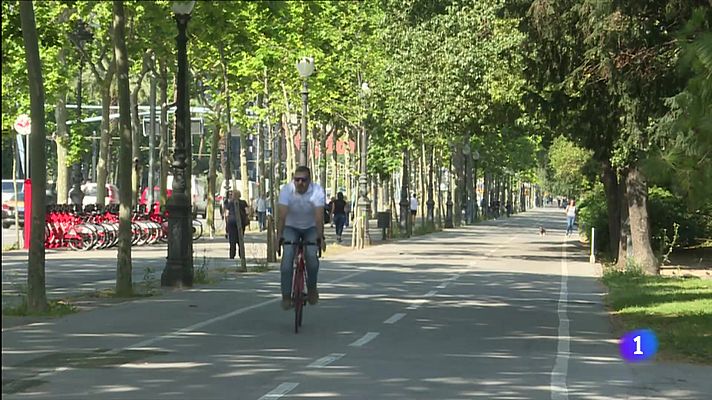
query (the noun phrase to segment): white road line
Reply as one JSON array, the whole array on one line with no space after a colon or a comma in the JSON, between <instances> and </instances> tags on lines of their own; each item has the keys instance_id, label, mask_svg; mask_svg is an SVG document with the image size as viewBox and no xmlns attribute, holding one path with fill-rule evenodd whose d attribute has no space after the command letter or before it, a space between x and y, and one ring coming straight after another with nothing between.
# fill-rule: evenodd
<instances>
[{"instance_id":1,"label":"white road line","mask_svg":"<svg viewBox=\"0 0 712 400\"><path fill-rule=\"evenodd\" d=\"M345 353L332 353L329 355L321 358L313 362L306 367L308 368L321 368L326 366L338 360L346 355Z\"/></svg>"},{"instance_id":2,"label":"white road line","mask_svg":"<svg viewBox=\"0 0 712 400\"><path fill-rule=\"evenodd\" d=\"M442 283L435 288L441 289L445 289L449 285L449 281L446 281Z\"/></svg>"},{"instance_id":3,"label":"white road line","mask_svg":"<svg viewBox=\"0 0 712 400\"><path fill-rule=\"evenodd\" d=\"M171 333L154 337L126 347L123 349L115 349L108 352L108 354L114 354L126 349L147 347L165 339L178 337L181 334L196 330L211 324L252 310L282 300L279 298L274 298L276 299L269 300L253 305L249 306L203 321L178 330ZM337 283L366 272L367 271L360 271L345 276L329 282L330 283Z\"/></svg>"},{"instance_id":4,"label":"white road line","mask_svg":"<svg viewBox=\"0 0 712 400\"><path fill-rule=\"evenodd\" d=\"M401 319L407 314L404 313L396 313L382 323L389 324L393 324L400 320Z\"/></svg>"},{"instance_id":5,"label":"white road line","mask_svg":"<svg viewBox=\"0 0 712 400\"><path fill-rule=\"evenodd\" d=\"M380 334L377 332L369 332L362 337L349 345L349 346L354 347L360 347L369 342L378 336Z\"/></svg>"},{"instance_id":6,"label":"white road line","mask_svg":"<svg viewBox=\"0 0 712 400\"><path fill-rule=\"evenodd\" d=\"M437 291L433 290L432 290L425 294L425 297L431 297L435 295L436 293L437 295Z\"/></svg>"},{"instance_id":7,"label":"white road line","mask_svg":"<svg viewBox=\"0 0 712 400\"><path fill-rule=\"evenodd\" d=\"M268 400L279 399L299 385L298 383L290 382L286 382L281 384L274 389L263 396L258 400Z\"/></svg>"},{"instance_id":8,"label":"white road line","mask_svg":"<svg viewBox=\"0 0 712 400\"><path fill-rule=\"evenodd\" d=\"M417 303L412 305L406 308L409 310L416 310L423 304L421 303Z\"/></svg>"},{"instance_id":9,"label":"white road line","mask_svg":"<svg viewBox=\"0 0 712 400\"><path fill-rule=\"evenodd\" d=\"M557 312L559 320L558 335L557 353L553 369L551 373L550 388L552 400L568 400L567 378L568 366L568 362L570 355L570 338L569 321L567 313L568 291L568 268L566 256L566 239L563 240L562 247L561 270L561 286Z\"/></svg>"}]
</instances>

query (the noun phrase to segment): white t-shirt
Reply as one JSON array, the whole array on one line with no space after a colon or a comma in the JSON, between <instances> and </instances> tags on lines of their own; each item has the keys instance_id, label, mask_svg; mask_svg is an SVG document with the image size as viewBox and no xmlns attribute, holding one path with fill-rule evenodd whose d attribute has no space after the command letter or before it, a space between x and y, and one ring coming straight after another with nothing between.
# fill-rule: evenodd
<instances>
[{"instance_id":1,"label":"white t-shirt","mask_svg":"<svg viewBox=\"0 0 712 400\"><path fill-rule=\"evenodd\" d=\"M315 208L325 206L325 201L324 192L320 185L312 182L304 194L299 194L296 190L294 182L291 182L281 187L278 204L287 206L288 210L284 226L288 226L299 229L307 229L316 226L315 213Z\"/></svg>"},{"instance_id":2,"label":"white t-shirt","mask_svg":"<svg viewBox=\"0 0 712 400\"><path fill-rule=\"evenodd\" d=\"M570 205L567 208L567 209L566 215L569 217L575 217L576 215L576 206Z\"/></svg>"},{"instance_id":3,"label":"white t-shirt","mask_svg":"<svg viewBox=\"0 0 712 400\"><path fill-rule=\"evenodd\" d=\"M417 211L418 206L418 202L416 198L415 197L411 197L410 202L410 210L413 211Z\"/></svg>"}]
</instances>

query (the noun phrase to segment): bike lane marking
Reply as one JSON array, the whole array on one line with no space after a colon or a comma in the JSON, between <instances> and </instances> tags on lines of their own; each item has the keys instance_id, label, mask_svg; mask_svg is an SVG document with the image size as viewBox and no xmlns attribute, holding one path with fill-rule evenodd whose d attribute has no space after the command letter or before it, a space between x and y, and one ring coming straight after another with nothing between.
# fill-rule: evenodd
<instances>
[{"instance_id":1,"label":"bike lane marking","mask_svg":"<svg viewBox=\"0 0 712 400\"><path fill-rule=\"evenodd\" d=\"M570 321L567 314L568 292L568 270L566 249L567 243L566 237L562 243L561 258L561 272L560 295L558 303L557 313L559 318L557 352L555 362L551 372L550 383L551 400L568 400L567 376L568 370L568 363L570 355L570 336L569 325Z\"/></svg>"},{"instance_id":2,"label":"bike lane marking","mask_svg":"<svg viewBox=\"0 0 712 400\"><path fill-rule=\"evenodd\" d=\"M116 349L112 350L107 354L117 353L123 350L127 350L135 348L147 347L165 339L178 337L178 335L196 330L212 324L221 321L266 305L281 301L281 297L269 300L249 306L206 320L197 323L164 335L160 335L153 338L142 341L130 346L128 346L123 349ZM328 284L338 283L358 275L367 272L365 271L358 271L328 282Z\"/></svg>"},{"instance_id":3,"label":"bike lane marking","mask_svg":"<svg viewBox=\"0 0 712 400\"><path fill-rule=\"evenodd\" d=\"M259 400L270 400L282 398L283 396L291 391L299 385L299 383L291 382L286 382L277 386L277 387L260 398Z\"/></svg>"},{"instance_id":4,"label":"bike lane marking","mask_svg":"<svg viewBox=\"0 0 712 400\"><path fill-rule=\"evenodd\" d=\"M349 345L349 346L354 347L361 347L375 338L381 333L378 332L368 332L362 337Z\"/></svg>"},{"instance_id":5,"label":"bike lane marking","mask_svg":"<svg viewBox=\"0 0 712 400\"><path fill-rule=\"evenodd\" d=\"M321 368L326 366L340 359L346 355L345 353L332 353L329 355L321 358L309 364L306 368Z\"/></svg>"},{"instance_id":6,"label":"bike lane marking","mask_svg":"<svg viewBox=\"0 0 712 400\"><path fill-rule=\"evenodd\" d=\"M401 319L407 315L406 313L396 313L387 319L382 323L387 324L394 324Z\"/></svg>"}]
</instances>

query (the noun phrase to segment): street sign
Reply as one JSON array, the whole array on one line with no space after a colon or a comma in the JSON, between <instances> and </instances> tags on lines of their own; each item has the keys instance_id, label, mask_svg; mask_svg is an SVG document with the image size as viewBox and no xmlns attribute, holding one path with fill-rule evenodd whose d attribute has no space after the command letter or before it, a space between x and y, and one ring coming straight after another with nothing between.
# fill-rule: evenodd
<instances>
[{"instance_id":1,"label":"street sign","mask_svg":"<svg viewBox=\"0 0 712 400\"><path fill-rule=\"evenodd\" d=\"M31 132L31 121L29 116L25 114L20 114L15 121L14 126L15 130L21 135L29 135Z\"/></svg>"}]
</instances>

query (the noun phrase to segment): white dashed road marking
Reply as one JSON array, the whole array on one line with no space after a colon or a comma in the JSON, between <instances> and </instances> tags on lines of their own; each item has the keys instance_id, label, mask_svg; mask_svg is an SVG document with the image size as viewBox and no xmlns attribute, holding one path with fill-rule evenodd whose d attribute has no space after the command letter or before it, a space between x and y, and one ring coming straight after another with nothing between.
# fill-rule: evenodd
<instances>
[{"instance_id":1,"label":"white dashed road marking","mask_svg":"<svg viewBox=\"0 0 712 400\"><path fill-rule=\"evenodd\" d=\"M282 397L289 392L298 386L298 383L290 382L286 382L281 384L274 389L263 396L258 400L269 400L278 399Z\"/></svg>"},{"instance_id":2,"label":"white dashed road marking","mask_svg":"<svg viewBox=\"0 0 712 400\"><path fill-rule=\"evenodd\" d=\"M360 347L364 345L372 340L378 336L380 334L377 332L369 332L366 334L361 338L350 344L349 346L354 347Z\"/></svg>"},{"instance_id":3,"label":"white dashed road marking","mask_svg":"<svg viewBox=\"0 0 712 400\"><path fill-rule=\"evenodd\" d=\"M397 313L395 314L383 322L386 324L393 324L400 320L401 319L407 314L403 313Z\"/></svg>"},{"instance_id":4,"label":"white dashed road marking","mask_svg":"<svg viewBox=\"0 0 712 400\"><path fill-rule=\"evenodd\" d=\"M345 356L345 353L332 353L329 355L321 358L313 362L306 367L310 368L321 368L326 366L336 361Z\"/></svg>"}]
</instances>

